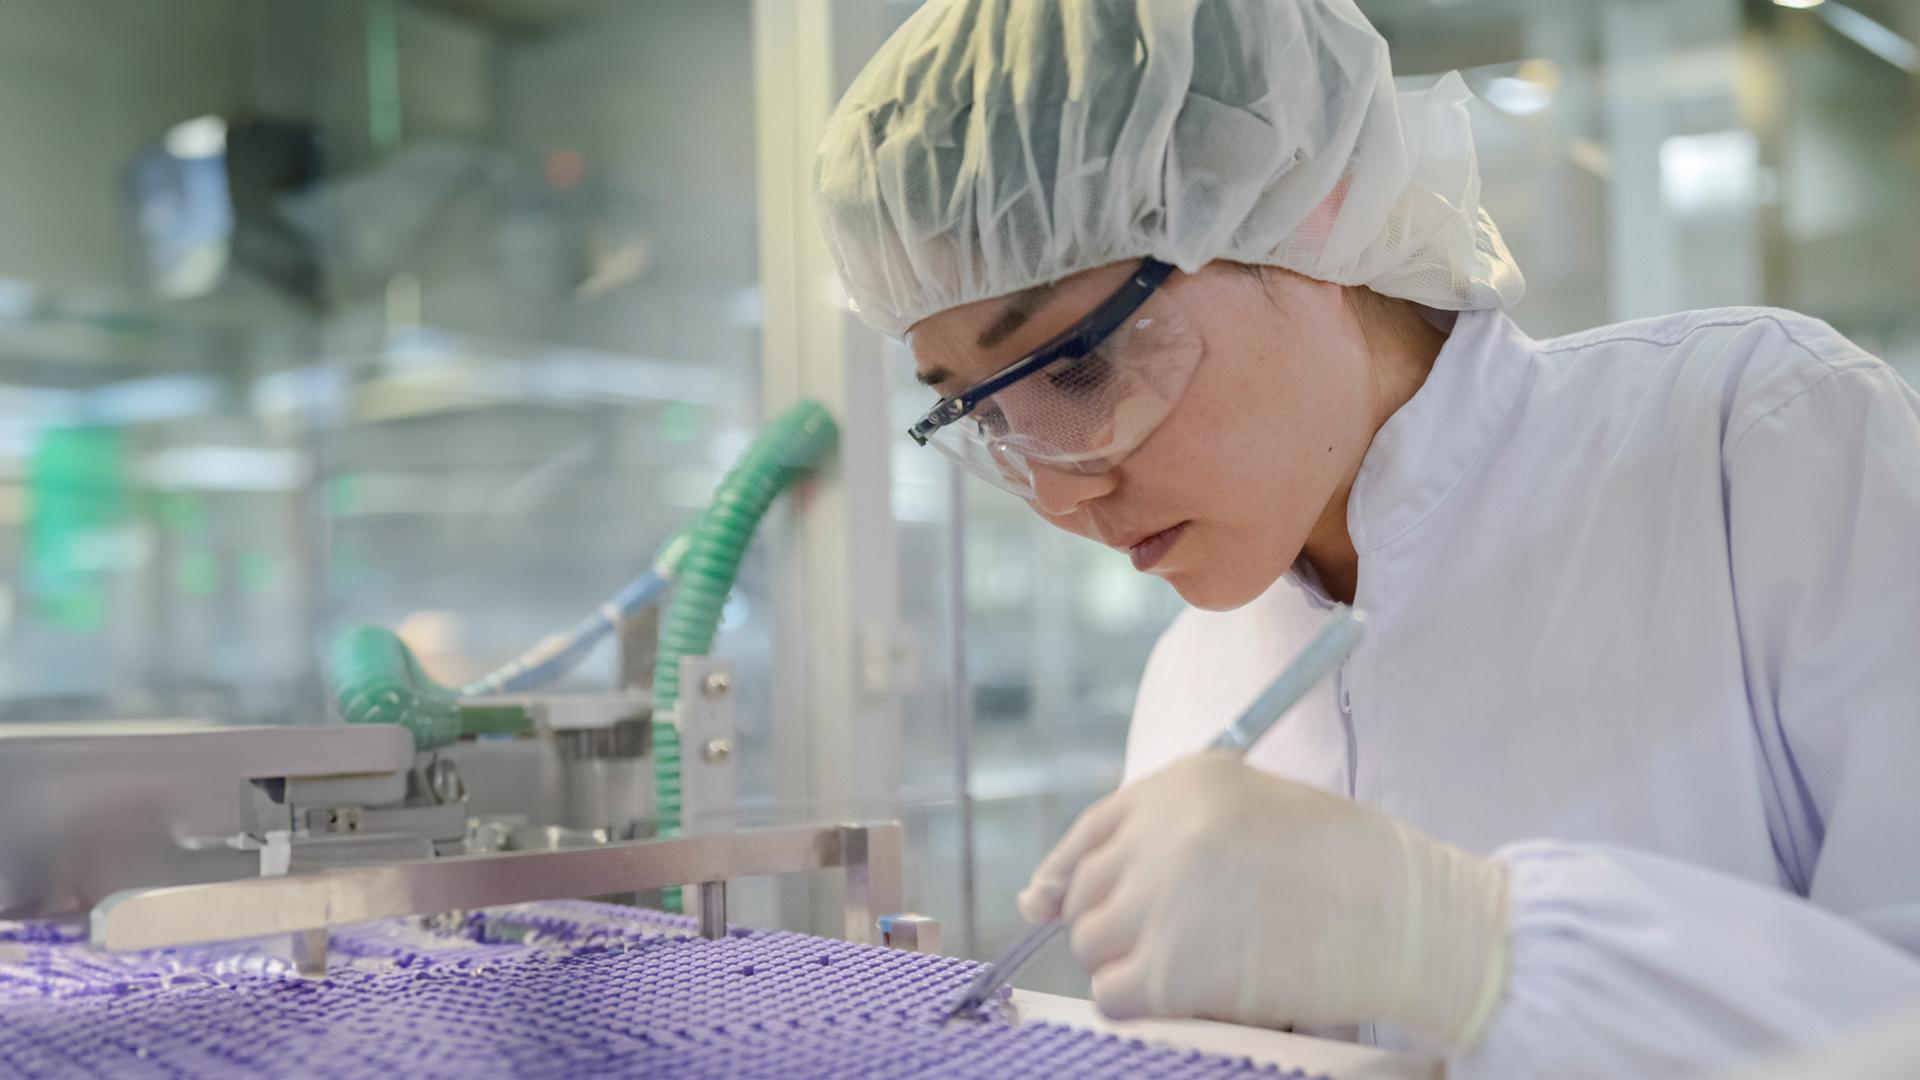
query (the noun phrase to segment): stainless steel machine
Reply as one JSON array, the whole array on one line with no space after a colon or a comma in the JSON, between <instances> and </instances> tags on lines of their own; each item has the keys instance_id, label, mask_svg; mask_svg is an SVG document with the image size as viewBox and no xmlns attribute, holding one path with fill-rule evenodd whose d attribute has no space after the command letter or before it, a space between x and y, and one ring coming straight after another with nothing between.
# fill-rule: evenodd
<instances>
[{"instance_id":1,"label":"stainless steel machine","mask_svg":"<svg viewBox=\"0 0 1920 1080\"><path fill-rule=\"evenodd\" d=\"M323 964L325 927L376 918L549 899L632 894L676 886L698 886L703 930L717 934L724 921L726 879L841 866L848 873L846 937L881 941L880 918L902 916L900 829L890 824L737 832L730 830L736 783L734 675L724 660L685 656L674 726L687 750L680 758L681 837L654 841L651 697L640 687L593 695L492 697L488 707L520 709L532 726L526 735L471 738L419 753L409 730L389 724L238 728L195 719L0 728L0 918L36 919L92 913L94 943L106 949L134 949L299 932L306 966ZM899 925L921 948L937 939L937 925L915 915Z\"/></svg>"},{"instance_id":2,"label":"stainless steel machine","mask_svg":"<svg viewBox=\"0 0 1920 1080\"><path fill-rule=\"evenodd\" d=\"M544 726L519 739L472 740L417 754L411 732L391 724L235 727L199 719L0 727L0 917L27 918L74 914L122 888L203 882L331 867L642 835L650 808L646 701L642 695L622 695L602 704L598 725ZM548 717L540 703L528 702L532 717Z\"/></svg>"}]
</instances>

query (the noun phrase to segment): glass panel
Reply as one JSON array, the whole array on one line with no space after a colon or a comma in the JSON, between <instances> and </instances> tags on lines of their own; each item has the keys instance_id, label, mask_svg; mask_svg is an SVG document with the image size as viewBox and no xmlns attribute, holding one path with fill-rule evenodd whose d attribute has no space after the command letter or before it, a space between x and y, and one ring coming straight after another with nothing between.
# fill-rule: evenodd
<instances>
[{"instance_id":1,"label":"glass panel","mask_svg":"<svg viewBox=\"0 0 1920 1080\"><path fill-rule=\"evenodd\" d=\"M1757 304L1784 307L1821 317L1913 378L1920 377L1920 204L1911 195L1920 188L1920 8L1900 0L1832 0L1812 6L1730 0L1674 5L1631 2L1362 0L1362 7L1392 44L1396 70L1405 75L1460 69L1480 99L1474 110L1486 201L1528 277L1529 291L1514 316L1530 333L1544 337L1623 319L1701 307Z\"/></svg>"},{"instance_id":2,"label":"glass panel","mask_svg":"<svg viewBox=\"0 0 1920 1080\"><path fill-rule=\"evenodd\" d=\"M179 10L135 0L6 12L0 42L0 131L10 162L0 173L0 721L198 715L224 722L315 723L329 719L324 650L346 628L393 627L435 681L457 686L569 627L636 574L705 503L758 424L762 317L751 0L640 4L619 0L210 0ZM853 631L912 662L904 732L873 732L876 745L901 748L900 791L855 807L839 792L806 792L806 763L778 757L775 727L804 728L803 702L775 707L773 542L749 550L713 650L737 665L739 821L906 816L915 905L960 922L965 901L949 689L948 527L939 504L909 543L911 641L882 641L888 626ZM502 783L502 762L455 747L476 811L525 810L535 824L620 825L578 804L549 759L526 788ZM830 913L817 886L784 897L752 884L732 896L742 921L816 926ZM616 682L618 657L604 647L549 690L594 693Z\"/></svg>"},{"instance_id":3,"label":"glass panel","mask_svg":"<svg viewBox=\"0 0 1920 1080\"><path fill-rule=\"evenodd\" d=\"M647 565L655 549L698 508L751 434L758 405L758 271L754 211L749 2L662 4L221 0L180 8L120 0L107 12L54 5L8 13L0 50L0 133L9 149L0 202L0 717L201 715L232 721L291 722L323 718L320 654L336 632L365 622L398 628L433 677L457 685L566 627ZM728 614L724 650L764 670L771 650L757 555ZM605 649L560 688L608 685L614 662Z\"/></svg>"}]
</instances>

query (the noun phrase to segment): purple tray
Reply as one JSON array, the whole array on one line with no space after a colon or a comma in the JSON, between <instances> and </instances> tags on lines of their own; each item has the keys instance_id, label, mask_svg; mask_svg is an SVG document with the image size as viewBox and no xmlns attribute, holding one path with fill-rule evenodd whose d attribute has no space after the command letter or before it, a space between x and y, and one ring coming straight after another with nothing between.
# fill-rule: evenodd
<instances>
[{"instance_id":1,"label":"purple tray","mask_svg":"<svg viewBox=\"0 0 1920 1080\"><path fill-rule=\"evenodd\" d=\"M314 1077L642 1076L807 1077L1305 1077L1299 1072L1042 1023L1015 1024L1002 1006L983 1019L940 1026L941 1016L979 966L969 961L789 933L737 930L718 942L689 937L691 919L583 901L505 908L452 920L392 920L335 930L326 980L304 980L268 949L184 949L128 956L94 955L75 930L49 924L0 924L0 1075L198 1076L239 1074Z\"/></svg>"}]
</instances>

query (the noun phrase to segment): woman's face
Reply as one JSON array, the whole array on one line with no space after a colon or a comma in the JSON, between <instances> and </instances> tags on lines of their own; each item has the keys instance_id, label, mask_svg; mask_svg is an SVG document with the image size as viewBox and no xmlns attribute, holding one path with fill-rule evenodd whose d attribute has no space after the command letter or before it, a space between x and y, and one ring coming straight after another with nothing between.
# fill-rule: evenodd
<instances>
[{"instance_id":1,"label":"woman's face","mask_svg":"<svg viewBox=\"0 0 1920 1080\"><path fill-rule=\"evenodd\" d=\"M1167 579L1190 604L1221 611L1245 604L1264 592L1310 545L1345 540L1345 497L1379 422L1366 339L1341 287L1270 269L1264 283L1234 263L1214 262L1193 275L1174 273L1149 303L1175 303L1203 342L1199 362L1176 405L1146 440L1110 471L1093 476L1036 466L1031 504L1044 519L1063 529L1129 553L1137 567ZM906 337L922 379L943 395L957 392L1008 366L1083 318L1126 280L1139 264L1131 261L1083 272L1041 291L973 303L928 317L912 327Z\"/></svg>"}]
</instances>

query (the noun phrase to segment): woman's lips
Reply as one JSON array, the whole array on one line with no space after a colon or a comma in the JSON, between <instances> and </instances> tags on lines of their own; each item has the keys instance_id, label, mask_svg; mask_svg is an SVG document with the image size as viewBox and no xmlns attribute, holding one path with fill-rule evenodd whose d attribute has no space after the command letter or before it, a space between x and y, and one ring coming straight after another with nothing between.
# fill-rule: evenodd
<instances>
[{"instance_id":1,"label":"woman's lips","mask_svg":"<svg viewBox=\"0 0 1920 1080\"><path fill-rule=\"evenodd\" d=\"M1189 523L1184 522L1147 537L1130 546L1128 550L1133 566L1137 571L1146 572L1162 561L1184 533Z\"/></svg>"}]
</instances>

